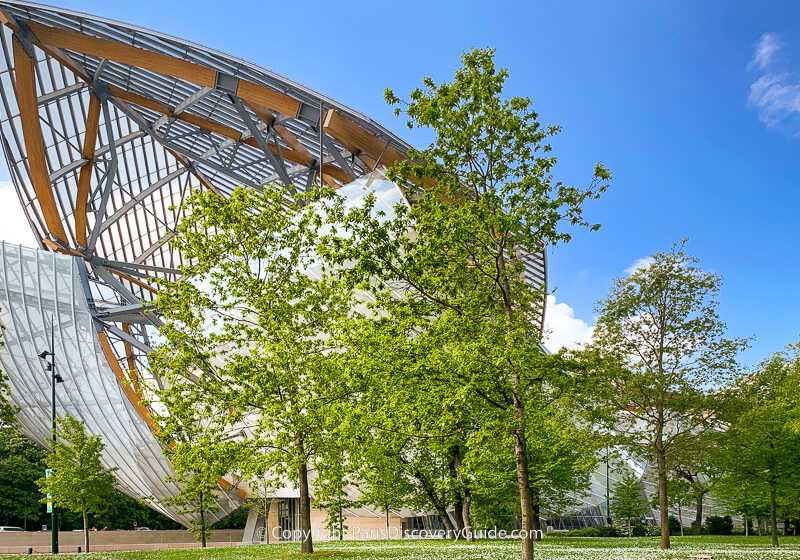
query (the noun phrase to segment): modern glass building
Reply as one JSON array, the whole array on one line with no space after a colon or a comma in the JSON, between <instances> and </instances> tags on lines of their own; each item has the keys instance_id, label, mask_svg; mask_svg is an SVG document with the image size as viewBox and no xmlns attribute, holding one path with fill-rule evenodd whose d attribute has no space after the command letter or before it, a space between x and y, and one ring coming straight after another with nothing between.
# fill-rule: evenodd
<instances>
[{"instance_id":1,"label":"modern glass building","mask_svg":"<svg viewBox=\"0 0 800 560\"><path fill-rule=\"evenodd\" d=\"M379 187L388 205L403 198L402 192L382 181L369 181L365 176L406 158L407 144L371 119L303 86L243 60L160 33L72 11L19 1L0 0L0 140L20 201L40 247L36 249L1 246L0 299L6 344L0 351L3 370L10 378L12 396L21 409L20 422L26 434L45 446L49 437L50 379L36 354L50 347L51 323L54 330L56 365L65 382L58 387L58 410L86 421L88 429L108 443L105 464L116 468L121 489L135 497L154 497L153 506L184 524L188 520L156 502L177 492L177 486L163 482L172 470L153 431L157 428L141 398L142 386L160 384L145 368L153 336L161 324L156 315L145 311L157 293L149 278L178 278L183 257L168 244L184 211L184 198L200 188L226 196L238 185L256 189L275 181L293 185L298 192L320 183L339 190L355 203L364 192ZM234 480L221 480L220 517L239 505L248 491ZM539 286L547 281L544 251L527 256L527 276Z\"/></svg>"}]
</instances>

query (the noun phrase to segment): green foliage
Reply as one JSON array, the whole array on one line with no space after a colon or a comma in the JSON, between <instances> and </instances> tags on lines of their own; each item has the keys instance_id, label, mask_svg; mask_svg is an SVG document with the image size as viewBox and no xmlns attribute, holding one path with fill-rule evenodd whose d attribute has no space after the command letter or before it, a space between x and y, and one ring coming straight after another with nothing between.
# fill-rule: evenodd
<instances>
[{"instance_id":1,"label":"green foliage","mask_svg":"<svg viewBox=\"0 0 800 560\"><path fill-rule=\"evenodd\" d=\"M800 453L800 435L791 425L793 410L783 397L785 386L793 377L795 359L784 353L778 353L764 363L754 372L730 389L734 404L723 417L730 424L721 442L721 450L717 457L717 466L721 477L718 493L731 509L749 516L758 515L769 510L773 546L778 546L777 519L783 504L794 504L800 489L800 463L796 460Z\"/></svg>"},{"instance_id":2,"label":"green foliage","mask_svg":"<svg viewBox=\"0 0 800 560\"><path fill-rule=\"evenodd\" d=\"M723 516L709 516L705 522L707 533L711 535L731 535L733 532L733 522L730 515Z\"/></svg>"},{"instance_id":3,"label":"green foliage","mask_svg":"<svg viewBox=\"0 0 800 560\"><path fill-rule=\"evenodd\" d=\"M182 528L179 524L147 506L145 502L130 497L118 491L114 491L106 496L107 507L104 511L89 518L90 526L95 526L100 529L105 528L109 530L119 529L130 530L134 528L134 522L139 526L148 527L155 530L174 530ZM62 513L59 517L62 522L67 521ZM76 527L83 526L75 524Z\"/></svg>"},{"instance_id":4,"label":"green foliage","mask_svg":"<svg viewBox=\"0 0 800 560\"><path fill-rule=\"evenodd\" d=\"M212 524L211 529L215 530L220 529L243 529L246 525L247 519L249 514L250 504L244 504L222 519Z\"/></svg>"},{"instance_id":5,"label":"green foliage","mask_svg":"<svg viewBox=\"0 0 800 560\"><path fill-rule=\"evenodd\" d=\"M183 470L169 479L170 482L175 482L180 486L180 490L177 494L161 500L164 505L174 508L177 514L190 516L190 529L194 534L197 541L205 548L210 534L212 523L208 516L215 513L220 509L217 505L218 489L217 479L207 470L200 470L193 472Z\"/></svg>"},{"instance_id":6,"label":"green foliage","mask_svg":"<svg viewBox=\"0 0 800 560\"><path fill-rule=\"evenodd\" d=\"M669 529L671 535L680 535L682 530L681 523L678 519L671 515L670 515L668 519L668 523Z\"/></svg>"},{"instance_id":7,"label":"green foliage","mask_svg":"<svg viewBox=\"0 0 800 560\"><path fill-rule=\"evenodd\" d=\"M44 458L44 450L19 433L15 428L0 428L0 509L3 513L6 524L10 524L12 520L20 520L20 526L27 525L28 521L33 522L39 520L42 514L41 495L35 482L42 476L45 469Z\"/></svg>"},{"instance_id":8,"label":"green foliage","mask_svg":"<svg viewBox=\"0 0 800 560\"><path fill-rule=\"evenodd\" d=\"M302 544L303 552L311 552L308 474L310 467L324 473L326 454L340 452L335 435L342 415L340 409L352 393L337 368L339 348L333 339L333 326L349 312L352 295L330 276L316 266L322 216L316 210L329 195L315 192L290 205L285 204L291 193L285 187L267 186L260 192L238 188L226 200L210 192L195 193L190 199L187 218L181 223L171 244L185 256L182 279L164 283L155 303L167 325L161 330L166 340L149 359L154 370L166 384L157 396L170 412L161 419L165 439L177 442L172 459L178 473L197 473L211 462L219 473L231 472L242 479L265 472L285 477L300 487L302 523L308 537ZM247 439L237 438L246 424Z\"/></svg>"},{"instance_id":9,"label":"green foliage","mask_svg":"<svg viewBox=\"0 0 800 560\"><path fill-rule=\"evenodd\" d=\"M490 464L492 455L513 452L524 529L537 525L540 494L547 486L547 471L560 459L530 460L537 447L529 448L529 435L545 431L544 419L567 407L576 391L576 374L583 366L560 355L551 356L541 351L541 315L545 294L526 279L524 254L571 239L565 226L595 226L583 218L583 203L601 196L611 175L600 163L596 166L588 189L567 186L552 179L555 162L548 140L559 128L541 126L528 98L502 98L508 71L494 67L494 50L475 48L462 56L462 65L451 82L437 85L427 77L405 104L389 89L385 99L408 117L409 126L430 128L436 138L424 151L410 151L412 162L400 162L387 175L409 189L413 205L397 205L394 218L376 215L373 196L361 207L332 212L347 234L331 235L324 245L324 257L343 267L351 284L371 295L373 316L364 316L347 340L369 370L405 376L418 386L417 394L436 384L428 401L412 413L433 423L416 431L424 436L459 433L466 441L463 472L451 481L480 480L486 472L469 472L468 457L483 453L488 460L471 462L473 467ZM409 418L411 410L402 402L395 416ZM532 541L523 541L523 558L531 558ZM411 182L423 182L425 190L411 187ZM388 395L388 407L395 405L395 395ZM468 423L458 412L469 411Z\"/></svg>"},{"instance_id":10,"label":"green foliage","mask_svg":"<svg viewBox=\"0 0 800 560\"><path fill-rule=\"evenodd\" d=\"M628 525L628 536L631 537L631 518L637 518L646 513L648 510L644 500L644 492L642 484L638 477L633 473L628 470L623 476L614 486L610 508L611 513L615 517L627 519Z\"/></svg>"},{"instance_id":11,"label":"green foliage","mask_svg":"<svg viewBox=\"0 0 800 560\"><path fill-rule=\"evenodd\" d=\"M64 508L74 513L82 513L86 551L89 547L88 524L88 515L101 513L108 508L107 496L114 492L115 479L112 473L117 469L104 469L101 459L105 446L100 436L91 436L86 433L84 423L68 415L58 420L57 441L53 443L53 450L45 455L45 463L52 471L51 476L41 478L36 481L43 495L40 502L52 501L54 507ZM47 498L48 493L52 498Z\"/></svg>"},{"instance_id":12,"label":"green foliage","mask_svg":"<svg viewBox=\"0 0 800 560\"><path fill-rule=\"evenodd\" d=\"M695 258L685 253L682 246L675 245L671 252L654 254L650 263L636 270L629 277L617 279L607 298L598 305L599 316L590 353L599 358L598 377L601 398L605 399L621 441L636 455L651 461L658 475L662 511L666 511L669 501L667 483L670 465L682 449L719 424L719 413L729 400L720 388L736 378L738 371L736 356L746 345L746 340L724 338L725 327L716 311L721 277L700 269ZM669 548L670 543L666 516L661 516L662 548Z\"/></svg>"},{"instance_id":13,"label":"green foliage","mask_svg":"<svg viewBox=\"0 0 800 560\"><path fill-rule=\"evenodd\" d=\"M641 524L637 524L632 527L630 536L637 537L642 537L648 535L648 528Z\"/></svg>"}]
</instances>

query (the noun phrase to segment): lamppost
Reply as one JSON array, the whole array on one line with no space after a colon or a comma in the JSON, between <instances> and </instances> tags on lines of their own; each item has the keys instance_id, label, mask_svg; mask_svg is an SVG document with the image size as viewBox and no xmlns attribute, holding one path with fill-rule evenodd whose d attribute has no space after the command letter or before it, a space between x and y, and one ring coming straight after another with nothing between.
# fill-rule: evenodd
<instances>
[{"instance_id":1,"label":"lamppost","mask_svg":"<svg viewBox=\"0 0 800 560\"><path fill-rule=\"evenodd\" d=\"M52 432L53 450L55 450L55 444L57 440L56 431L56 384L64 381L62 377L57 373L55 367L54 344L54 340L51 338L51 350L45 350L38 355L39 358L44 359L51 358L47 363L45 370L50 372L52 393ZM55 507L51 505L51 521L52 525L51 530L51 545L53 554L58 554L58 540L57 515ZM54 336L51 327L51 336Z\"/></svg>"},{"instance_id":2,"label":"lamppost","mask_svg":"<svg viewBox=\"0 0 800 560\"><path fill-rule=\"evenodd\" d=\"M610 510L610 497L609 462L609 457L610 453L608 445L606 448L606 455L605 459L606 465L606 511L607 521L608 525L612 525Z\"/></svg>"}]
</instances>

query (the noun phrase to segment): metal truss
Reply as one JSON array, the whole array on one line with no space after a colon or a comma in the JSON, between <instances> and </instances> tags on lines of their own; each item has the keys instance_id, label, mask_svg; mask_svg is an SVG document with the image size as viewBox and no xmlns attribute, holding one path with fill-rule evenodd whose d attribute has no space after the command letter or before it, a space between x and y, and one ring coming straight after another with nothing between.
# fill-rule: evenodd
<instances>
[{"instance_id":1,"label":"metal truss","mask_svg":"<svg viewBox=\"0 0 800 560\"><path fill-rule=\"evenodd\" d=\"M162 323L148 307L159 291L155 279L178 279L185 258L169 244L186 211L185 199L196 190L208 190L225 197L238 187L259 189L278 181L301 192L323 184L335 189L358 178L379 165L388 166L405 159L410 146L369 118L290 80L234 57L166 35L77 12L14 0L0 0L0 136L5 157L24 209L41 249L62 253L80 259L95 328L108 340L114 357L132 370L143 371L153 332ZM545 252L529 254L525 270L532 282L546 285Z\"/></svg>"}]
</instances>

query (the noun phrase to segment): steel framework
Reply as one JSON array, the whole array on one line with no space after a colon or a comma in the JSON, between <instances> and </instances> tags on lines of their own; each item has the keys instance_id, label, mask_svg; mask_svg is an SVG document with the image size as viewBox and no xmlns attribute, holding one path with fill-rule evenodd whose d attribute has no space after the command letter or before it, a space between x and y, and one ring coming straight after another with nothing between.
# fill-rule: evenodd
<instances>
[{"instance_id":1,"label":"steel framework","mask_svg":"<svg viewBox=\"0 0 800 560\"><path fill-rule=\"evenodd\" d=\"M240 59L160 33L72 11L19 1L0 0L0 135L4 154L26 215L42 250L70 255L80 263L87 304L100 350L121 384L133 389L124 393L151 428L146 407L140 404L139 384L161 382L144 377L153 331L161 325L157 316L146 309L157 293L151 278L178 278L183 259L168 243L184 213L184 200L192 190L208 189L224 197L239 185L257 189L277 180L302 191L318 181L337 189L379 166L389 166L405 158L409 145L369 118L300 85ZM543 251L526 256L526 273L531 282L546 286L546 255Z\"/></svg>"}]
</instances>

